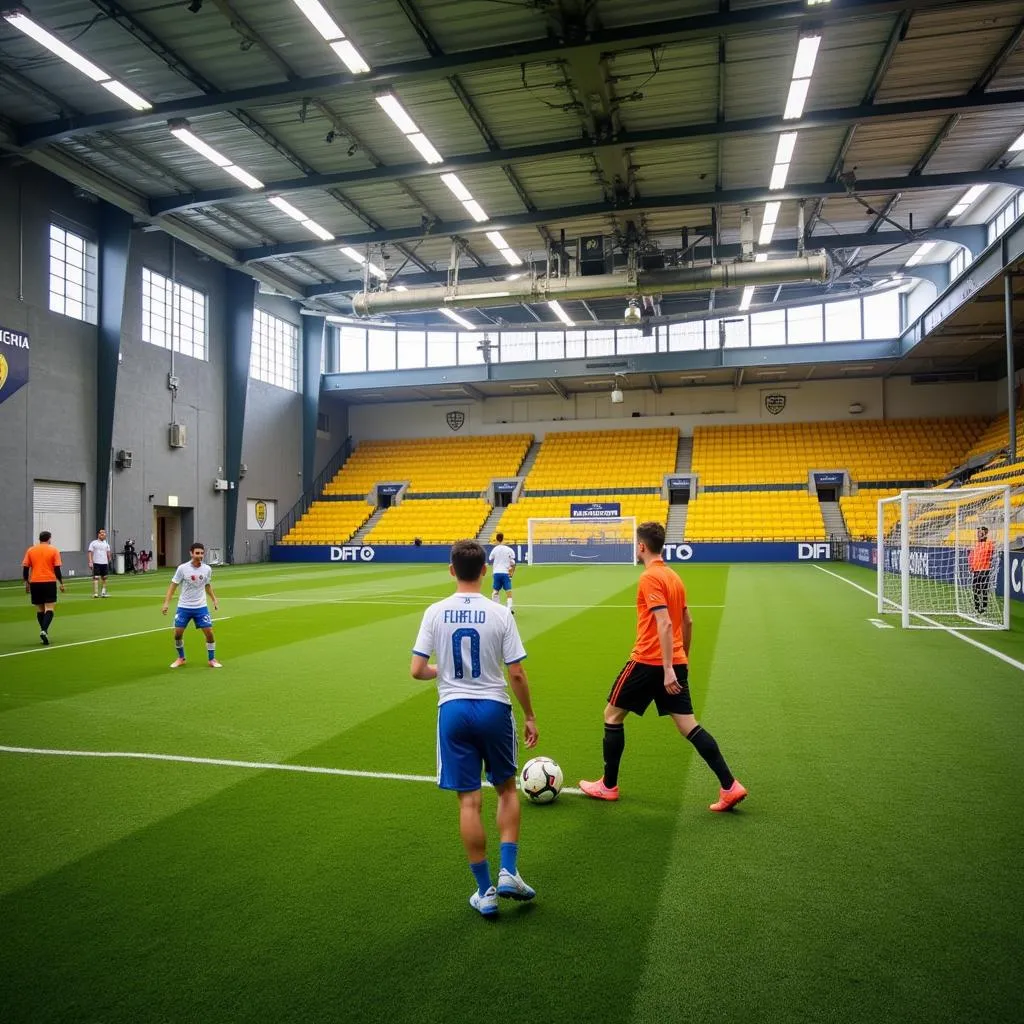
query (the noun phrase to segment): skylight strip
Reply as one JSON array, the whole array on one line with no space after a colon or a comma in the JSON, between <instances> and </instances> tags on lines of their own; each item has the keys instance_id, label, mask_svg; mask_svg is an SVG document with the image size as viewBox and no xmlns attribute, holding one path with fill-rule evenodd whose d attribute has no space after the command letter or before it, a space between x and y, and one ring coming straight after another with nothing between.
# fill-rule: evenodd
<instances>
[{"instance_id":1,"label":"skylight strip","mask_svg":"<svg viewBox=\"0 0 1024 1024\"><path fill-rule=\"evenodd\" d=\"M549 307L555 314L562 323L569 327L575 327L574 321L570 318L561 305L557 300L550 300L548 303Z\"/></svg>"},{"instance_id":2,"label":"skylight strip","mask_svg":"<svg viewBox=\"0 0 1024 1024\"><path fill-rule=\"evenodd\" d=\"M746 311L750 306L754 292L754 286L746 286L743 290L739 307L739 311Z\"/></svg>"},{"instance_id":3,"label":"skylight strip","mask_svg":"<svg viewBox=\"0 0 1024 1024\"><path fill-rule=\"evenodd\" d=\"M808 93L810 79L800 79L791 81L783 118L787 120L801 118Z\"/></svg>"},{"instance_id":4,"label":"skylight strip","mask_svg":"<svg viewBox=\"0 0 1024 1024\"><path fill-rule=\"evenodd\" d=\"M484 222L489 219L487 214L476 200L471 199L463 204L475 221L480 222Z\"/></svg>"},{"instance_id":5,"label":"skylight strip","mask_svg":"<svg viewBox=\"0 0 1024 1024\"><path fill-rule=\"evenodd\" d=\"M808 79L812 76L821 40L821 34L810 34L800 37L792 75L793 80Z\"/></svg>"},{"instance_id":6,"label":"skylight strip","mask_svg":"<svg viewBox=\"0 0 1024 1024\"><path fill-rule=\"evenodd\" d=\"M453 310L445 307L438 307L438 311L451 320L468 330L475 330L474 325L465 318L461 316Z\"/></svg>"}]
</instances>

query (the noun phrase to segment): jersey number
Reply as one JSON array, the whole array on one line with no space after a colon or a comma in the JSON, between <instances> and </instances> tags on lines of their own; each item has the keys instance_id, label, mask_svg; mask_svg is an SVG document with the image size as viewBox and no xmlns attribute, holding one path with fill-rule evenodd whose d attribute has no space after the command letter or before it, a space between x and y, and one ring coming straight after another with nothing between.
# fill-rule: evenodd
<instances>
[{"instance_id":1,"label":"jersey number","mask_svg":"<svg viewBox=\"0 0 1024 1024\"><path fill-rule=\"evenodd\" d=\"M471 677L475 679L480 677L481 673L480 648L480 633L474 628L460 628L452 634L453 657L455 678L464 679L465 673L462 646L463 640L468 638L470 642Z\"/></svg>"}]
</instances>

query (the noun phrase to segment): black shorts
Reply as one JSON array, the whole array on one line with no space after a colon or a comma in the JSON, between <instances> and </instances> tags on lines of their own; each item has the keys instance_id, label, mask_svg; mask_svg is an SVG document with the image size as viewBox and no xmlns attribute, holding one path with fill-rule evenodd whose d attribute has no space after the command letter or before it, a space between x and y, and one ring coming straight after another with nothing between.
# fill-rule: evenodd
<instances>
[{"instance_id":1,"label":"black shorts","mask_svg":"<svg viewBox=\"0 0 1024 1024\"><path fill-rule=\"evenodd\" d=\"M674 665L676 677L681 689L679 694L668 693L664 685L664 668L660 665L650 665L629 661L617 678L608 697L608 703L613 706L642 716L653 699L660 717L671 714L692 715L693 711L688 685L688 666L684 664Z\"/></svg>"},{"instance_id":2,"label":"black shorts","mask_svg":"<svg viewBox=\"0 0 1024 1024\"><path fill-rule=\"evenodd\" d=\"M106 579L109 571L109 565L105 563L103 564L93 563L92 576L95 578L99 577L100 578Z\"/></svg>"},{"instance_id":3,"label":"black shorts","mask_svg":"<svg viewBox=\"0 0 1024 1024\"><path fill-rule=\"evenodd\" d=\"M46 583L30 583L30 598L33 605L51 604L57 602L57 586L56 582L50 582Z\"/></svg>"}]
</instances>

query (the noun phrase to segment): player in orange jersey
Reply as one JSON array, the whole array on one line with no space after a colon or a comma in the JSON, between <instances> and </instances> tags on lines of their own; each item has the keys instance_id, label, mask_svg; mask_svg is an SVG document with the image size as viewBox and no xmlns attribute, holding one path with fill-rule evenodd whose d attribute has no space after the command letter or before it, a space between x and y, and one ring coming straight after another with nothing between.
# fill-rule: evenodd
<instances>
[{"instance_id":1,"label":"player in orange jersey","mask_svg":"<svg viewBox=\"0 0 1024 1024\"><path fill-rule=\"evenodd\" d=\"M57 599L57 585L63 593L65 588L62 576L60 552L50 542L52 534L48 531L42 531L39 535L39 543L28 548L23 561L23 577L26 592L30 594L32 604L36 606L38 623L40 627L40 641L44 646L49 645L48 630L54 616L54 610Z\"/></svg>"},{"instance_id":2,"label":"player in orange jersey","mask_svg":"<svg viewBox=\"0 0 1024 1024\"><path fill-rule=\"evenodd\" d=\"M972 585L974 605L977 614L982 615L987 613L991 584L994 553L994 544L989 538L988 527L981 526L977 531L977 541L971 548L968 554L968 563L972 576Z\"/></svg>"},{"instance_id":3,"label":"player in orange jersey","mask_svg":"<svg viewBox=\"0 0 1024 1024\"><path fill-rule=\"evenodd\" d=\"M619 799L618 772L625 745L624 720L630 711L642 716L653 700L659 715L670 715L682 736L688 739L718 778L721 787L718 801L710 805L711 811L728 811L747 796L747 791L732 775L712 735L701 727L694 715L688 687L688 659L693 625L683 585L677 574L666 566L662 558L666 529L658 522L644 522L637 529L637 558L645 567L639 582L637 604L637 639L630 658L613 685L604 714L604 776L596 781L580 780L579 787L589 797L611 801Z\"/></svg>"}]
</instances>

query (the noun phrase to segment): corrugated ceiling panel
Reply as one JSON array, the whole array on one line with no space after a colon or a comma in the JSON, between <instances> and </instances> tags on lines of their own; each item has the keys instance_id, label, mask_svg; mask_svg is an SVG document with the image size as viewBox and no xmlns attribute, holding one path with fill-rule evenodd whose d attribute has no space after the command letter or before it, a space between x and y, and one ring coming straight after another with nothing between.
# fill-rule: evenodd
<instances>
[{"instance_id":1,"label":"corrugated ceiling panel","mask_svg":"<svg viewBox=\"0 0 1024 1024\"><path fill-rule=\"evenodd\" d=\"M547 24L543 13L526 4L493 3L488 0L417 0L416 6L421 16L443 51L449 53L500 43L542 38L547 35ZM364 0L364 4L397 9L399 5L372 0Z\"/></svg>"},{"instance_id":2,"label":"corrugated ceiling panel","mask_svg":"<svg viewBox=\"0 0 1024 1024\"><path fill-rule=\"evenodd\" d=\"M877 96L878 103L907 98L967 93L1024 15L1024 3L992 3L982 6L974 4L957 5L934 12L920 12L913 17L906 39L899 45Z\"/></svg>"},{"instance_id":3,"label":"corrugated ceiling panel","mask_svg":"<svg viewBox=\"0 0 1024 1024\"><path fill-rule=\"evenodd\" d=\"M797 31L792 29L783 31L766 31L756 35L728 38L726 46L725 117L731 119L781 115L784 110L797 47Z\"/></svg>"},{"instance_id":4,"label":"corrugated ceiling panel","mask_svg":"<svg viewBox=\"0 0 1024 1024\"><path fill-rule=\"evenodd\" d=\"M647 22L717 13L719 7L718 0L690 0L684 5L675 0L602 0L599 10L600 21L603 27L610 29L622 26L634 26Z\"/></svg>"},{"instance_id":5,"label":"corrugated ceiling panel","mask_svg":"<svg viewBox=\"0 0 1024 1024\"><path fill-rule=\"evenodd\" d=\"M845 160L845 168L856 168L857 178L864 179L907 174L922 155L946 120L940 116L901 120L887 120L879 122L861 124L857 129Z\"/></svg>"},{"instance_id":6,"label":"corrugated ceiling panel","mask_svg":"<svg viewBox=\"0 0 1024 1024\"><path fill-rule=\"evenodd\" d=\"M778 135L767 135L727 138L722 142L723 166L722 182L725 189L730 189L763 186L768 185L778 144Z\"/></svg>"},{"instance_id":7,"label":"corrugated ceiling panel","mask_svg":"<svg viewBox=\"0 0 1024 1024\"><path fill-rule=\"evenodd\" d=\"M964 114L939 148L927 167L927 173L938 173L980 168L1003 156L1024 125L1024 105L996 110Z\"/></svg>"},{"instance_id":8,"label":"corrugated ceiling panel","mask_svg":"<svg viewBox=\"0 0 1024 1024\"><path fill-rule=\"evenodd\" d=\"M541 161L522 162L515 165L516 175L537 206L543 209L557 206L574 205L601 201L604 195L592 154L585 154Z\"/></svg>"},{"instance_id":9,"label":"corrugated ceiling panel","mask_svg":"<svg viewBox=\"0 0 1024 1024\"><path fill-rule=\"evenodd\" d=\"M632 155L632 162L636 170L636 180L641 195L667 195L694 192L708 189L715 182L717 159L717 144L713 141L679 143L637 148Z\"/></svg>"},{"instance_id":10,"label":"corrugated ceiling panel","mask_svg":"<svg viewBox=\"0 0 1024 1024\"><path fill-rule=\"evenodd\" d=\"M827 26L823 32L806 105L807 111L857 105L862 101L896 19L890 16Z\"/></svg>"}]
</instances>

